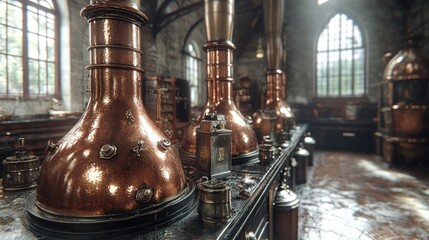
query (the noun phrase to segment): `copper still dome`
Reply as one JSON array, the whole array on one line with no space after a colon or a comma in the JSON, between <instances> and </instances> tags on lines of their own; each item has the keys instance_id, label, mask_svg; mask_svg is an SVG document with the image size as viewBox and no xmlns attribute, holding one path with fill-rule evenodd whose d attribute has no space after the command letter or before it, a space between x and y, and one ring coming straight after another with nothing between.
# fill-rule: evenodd
<instances>
[{"instance_id":1,"label":"copper still dome","mask_svg":"<svg viewBox=\"0 0 429 240\"><path fill-rule=\"evenodd\" d=\"M429 59L424 55L421 47L419 47L418 39L414 38L410 38L407 43L408 47L404 50L400 50L389 62L386 67L384 71L384 80L408 80L429 79Z\"/></svg>"}]
</instances>

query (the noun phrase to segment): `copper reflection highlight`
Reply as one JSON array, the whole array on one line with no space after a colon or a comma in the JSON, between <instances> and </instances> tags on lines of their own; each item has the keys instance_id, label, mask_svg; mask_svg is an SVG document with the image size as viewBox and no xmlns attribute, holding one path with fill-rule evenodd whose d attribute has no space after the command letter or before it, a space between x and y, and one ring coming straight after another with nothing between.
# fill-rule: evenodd
<instances>
[{"instance_id":1,"label":"copper reflection highlight","mask_svg":"<svg viewBox=\"0 0 429 240\"><path fill-rule=\"evenodd\" d=\"M132 1L96 1L82 10L82 16L88 20L90 33L90 63L88 67L90 79L90 99L86 110L77 124L55 145L51 145L51 150L41 168L37 191L37 206L42 209L69 216L88 216L113 214L131 211L149 206L177 196L184 188L186 180L176 148L169 147L169 142L166 138L150 119L144 108L141 97L142 77L141 27L147 23L147 17L135 8Z\"/></svg>"}]
</instances>

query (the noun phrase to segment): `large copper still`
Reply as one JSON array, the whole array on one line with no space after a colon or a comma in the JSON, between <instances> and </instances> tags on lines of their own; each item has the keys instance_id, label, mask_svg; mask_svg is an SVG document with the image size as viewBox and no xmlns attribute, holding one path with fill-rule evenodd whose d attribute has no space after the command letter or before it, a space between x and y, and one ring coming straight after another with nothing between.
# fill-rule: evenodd
<instances>
[{"instance_id":1,"label":"large copper still","mask_svg":"<svg viewBox=\"0 0 429 240\"><path fill-rule=\"evenodd\" d=\"M267 64L268 69L266 73L266 94L261 108L254 114L253 119L254 128L258 135L258 141L262 141L263 136L275 136L284 131L290 131L295 125L295 118L291 109L288 105L285 99L283 99L285 90L285 77L280 69L281 63L281 55L283 51L282 39L281 35L283 22L284 1L280 0L268 0L264 2L264 22L266 34ZM275 117L269 116L274 115Z\"/></svg>"},{"instance_id":2,"label":"large copper still","mask_svg":"<svg viewBox=\"0 0 429 240\"><path fill-rule=\"evenodd\" d=\"M381 126L384 137L383 145L383 149L385 160L392 163L419 164L428 165L429 147L429 129L428 125L429 119L429 59L423 54L423 50L419 45L418 38L409 38L407 45L407 49L399 51L389 62L386 67L384 73L385 83L381 86L385 88L385 97L386 101L382 103L381 109Z\"/></svg>"},{"instance_id":3,"label":"large copper still","mask_svg":"<svg viewBox=\"0 0 429 240\"><path fill-rule=\"evenodd\" d=\"M147 17L138 10L139 1L91 0L90 5L84 8L81 13L84 18L88 20L90 35L90 63L88 67L90 80L90 98L86 109L78 123L56 144L50 143L49 153L41 167L34 208L29 207L30 219L40 220L36 225L49 221L65 223L69 218L73 225L91 223L98 224L105 221L110 223L109 227L101 227L102 231L108 231L115 227L112 223L116 217L127 221L145 212L140 210L174 199L187 189L187 182L178 153L168 140L150 119L143 105L142 97L142 76L141 27L147 24Z\"/></svg>"},{"instance_id":4,"label":"large copper still","mask_svg":"<svg viewBox=\"0 0 429 240\"><path fill-rule=\"evenodd\" d=\"M236 107L233 100L233 51L235 47L231 41L232 37L234 13L234 1L230 0L205 0L205 19L208 41L203 48L207 54L207 91L208 99L205 107L196 120L192 120L187 127L184 133L180 150L182 161L186 164L195 165L196 141L196 129L200 124L206 114L216 112L225 116L226 122L226 128L232 130L232 164L236 164L257 159L258 151L258 145L255 133L249 121L245 119Z\"/></svg>"}]
</instances>

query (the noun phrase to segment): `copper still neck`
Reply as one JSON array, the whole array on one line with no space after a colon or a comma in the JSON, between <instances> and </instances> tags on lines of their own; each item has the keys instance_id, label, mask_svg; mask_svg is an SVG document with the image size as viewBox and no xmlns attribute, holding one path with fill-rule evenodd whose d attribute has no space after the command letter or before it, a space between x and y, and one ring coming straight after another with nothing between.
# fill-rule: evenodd
<instances>
[{"instance_id":1,"label":"copper still neck","mask_svg":"<svg viewBox=\"0 0 429 240\"><path fill-rule=\"evenodd\" d=\"M207 54L207 67L206 65L207 73L207 104L213 106L221 104L222 101L228 104L233 104L233 62L233 50L235 47L232 43L228 42L211 42L206 44L205 44L204 48Z\"/></svg>"},{"instance_id":2,"label":"copper still neck","mask_svg":"<svg viewBox=\"0 0 429 240\"><path fill-rule=\"evenodd\" d=\"M225 116L227 129L232 130L232 160L233 164L241 163L241 159L248 159L257 158L258 150L258 146L255 133L248 120L244 118L235 105L233 99L233 51L235 47L231 41L234 15L234 0L205 0L205 17L208 41L203 48L207 54L207 93L208 97L206 105L204 109L195 121L191 121L186 130L181 145L181 158L187 165L195 165L196 141L196 129L200 124L205 114L216 112Z\"/></svg>"},{"instance_id":3,"label":"copper still neck","mask_svg":"<svg viewBox=\"0 0 429 240\"><path fill-rule=\"evenodd\" d=\"M274 71L267 71L266 74L266 99L264 105L269 105L273 102L282 100L282 86L283 88L282 80L283 76L282 75L282 71L280 70L276 70Z\"/></svg>"},{"instance_id":4,"label":"copper still neck","mask_svg":"<svg viewBox=\"0 0 429 240\"><path fill-rule=\"evenodd\" d=\"M56 144L51 144L49 153L41 169L37 191L37 206L43 211L70 216L102 216L133 211L157 204L177 196L185 188L186 180L177 151L150 119L144 108L141 96L142 76L141 27L147 23L147 17L137 9L137 1L95 0L80 13L88 20L90 35L90 63L88 67L90 79L90 98L86 109L78 123Z\"/></svg>"}]
</instances>

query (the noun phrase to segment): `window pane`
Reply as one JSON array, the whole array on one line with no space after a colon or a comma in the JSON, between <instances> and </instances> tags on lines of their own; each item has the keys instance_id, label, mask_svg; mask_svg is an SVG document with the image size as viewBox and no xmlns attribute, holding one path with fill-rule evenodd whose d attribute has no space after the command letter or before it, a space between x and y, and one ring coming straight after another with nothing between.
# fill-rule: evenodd
<instances>
[{"instance_id":1,"label":"window pane","mask_svg":"<svg viewBox=\"0 0 429 240\"><path fill-rule=\"evenodd\" d=\"M22 75L23 71L22 64L22 58L20 57L9 56L7 57L8 65L8 72L9 90L10 94L17 95L21 93L22 93L23 85L23 80Z\"/></svg>"},{"instance_id":2,"label":"window pane","mask_svg":"<svg viewBox=\"0 0 429 240\"><path fill-rule=\"evenodd\" d=\"M2 25L0 25L0 53L5 53L7 52L6 45L6 27L5 27Z\"/></svg>"},{"instance_id":3,"label":"window pane","mask_svg":"<svg viewBox=\"0 0 429 240\"><path fill-rule=\"evenodd\" d=\"M55 43L54 39L48 39L47 42L48 40L47 53L47 57L48 61L55 61Z\"/></svg>"},{"instance_id":4,"label":"window pane","mask_svg":"<svg viewBox=\"0 0 429 240\"><path fill-rule=\"evenodd\" d=\"M54 9L54 5L52 1L48 0L41 0L40 3L40 5L49 9Z\"/></svg>"},{"instance_id":5,"label":"window pane","mask_svg":"<svg viewBox=\"0 0 429 240\"><path fill-rule=\"evenodd\" d=\"M55 64L51 63L48 64L47 72L47 76L48 92L50 94L54 94L55 92Z\"/></svg>"},{"instance_id":6,"label":"window pane","mask_svg":"<svg viewBox=\"0 0 429 240\"><path fill-rule=\"evenodd\" d=\"M38 18L37 9L36 9L33 7L28 7L27 16L27 25L28 31L34 33L38 33ZM34 9L34 13L33 11Z\"/></svg>"},{"instance_id":7,"label":"window pane","mask_svg":"<svg viewBox=\"0 0 429 240\"><path fill-rule=\"evenodd\" d=\"M42 60L47 60L47 48L46 43L47 39L45 37L39 36L39 59Z\"/></svg>"},{"instance_id":8,"label":"window pane","mask_svg":"<svg viewBox=\"0 0 429 240\"><path fill-rule=\"evenodd\" d=\"M44 62L39 62L39 86L40 94L47 94L47 74L46 63Z\"/></svg>"},{"instance_id":9,"label":"window pane","mask_svg":"<svg viewBox=\"0 0 429 240\"><path fill-rule=\"evenodd\" d=\"M55 24L54 19L47 19L47 36L51 38L54 38L55 37L55 33L54 28L55 30Z\"/></svg>"},{"instance_id":10,"label":"window pane","mask_svg":"<svg viewBox=\"0 0 429 240\"><path fill-rule=\"evenodd\" d=\"M7 14L7 23L9 26L17 28L22 29L22 9L21 4L17 1L12 1L14 4L15 5L9 4Z\"/></svg>"},{"instance_id":11,"label":"window pane","mask_svg":"<svg viewBox=\"0 0 429 240\"><path fill-rule=\"evenodd\" d=\"M0 94L6 94L7 92L7 85L6 80L7 82L6 75L6 56L0 54Z\"/></svg>"},{"instance_id":12,"label":"window pane","mask_svg":"<svg viewBox=\"0 0 429 240\"><path fill-rule=\"evenodd\" d=\"M8 44L7 48L7 52L10 54L18 56L22 56L22 30L18 29L8 28L8 35L7 44Z\"/></svg>"},{"instance_id":13,"label":"window pane","mask_svg":"<svg viewBox=\"0 0 429 240\"><path fill-rule=\"evenodd\" d=\"M318 51L326 51L328 48L328 31L325 29L322 33L319 38L318 45Z\"/></svg>"},{"instance_id":14,"label":"window pane","mask_svg":"<svg viewBox=\"0 0 429 240\"><path fill-rule=\"evenodd\" d=\"M0 24L4 24L5 26L6 22L6 9L7 3L3 1L0 1Z\"/></svg>"},{"instance_id":15,"label":"window pane","mask_svg":"<svg viewBox=\"0 0 429 240\"><path fill-rule=\"evenodd\" d=\"M28 75L29 81L29 94L31 95L35 95L39 94L39 62L36 60L29 60L28 66L29 76Z\"/></svg>"},{"instance_id":16,"label":"window pane","mask_svg":"<svg viewBox=\"0 0 429 240\"><path fill-rule=\"evenodd\" d=\"M38 59L39 53L38 49L39 49L38 37L39 36L33 33L28 33L28 55L29 57L34 59Z\"/></svg>"},{"instance_id":17,"label":"window pane","mask_svg":"<svg viewBox=\"0 0 429 240\"><path fill-rule=\"evenodd\" d=\"M47 21L46 16L46 12L44 11L39 10L39 19L38 23L39 29L39 34L45 36L47 35L46 32L47 31L46 28Z\"/></svg>"}]
</instances>

